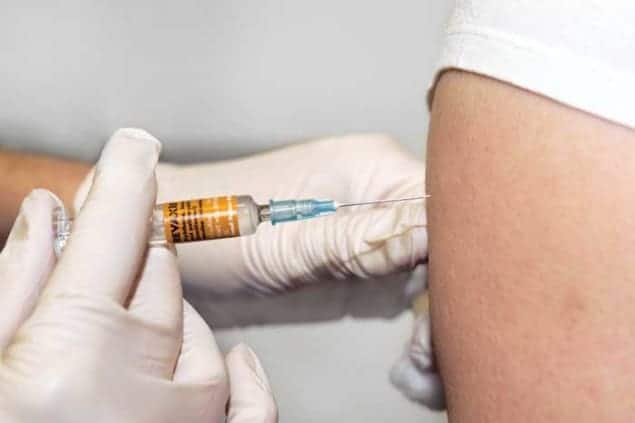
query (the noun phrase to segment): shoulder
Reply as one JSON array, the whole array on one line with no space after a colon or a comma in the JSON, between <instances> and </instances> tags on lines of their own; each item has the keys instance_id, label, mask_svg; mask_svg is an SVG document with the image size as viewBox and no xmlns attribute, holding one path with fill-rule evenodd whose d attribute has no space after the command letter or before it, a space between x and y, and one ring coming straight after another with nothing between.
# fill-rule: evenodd
<instances>
[{"instance_id":1,"label":"shoulder","mask_svg":"<svg viewBox=\"0 0 635 423\"><path fill-rule=\"evenodd\" d=\"M632 112L635 100L635 57L633 50L635 39L635 2L622 0L602 1L536 1L530 2L518 0L503 2L492 0L458 0L446 28L441 56L437 64L435 82L444 70L454 68L485 75L551 98L557 101L627 126L635 127L635 116Z\"/></svg>"}]
</instances>

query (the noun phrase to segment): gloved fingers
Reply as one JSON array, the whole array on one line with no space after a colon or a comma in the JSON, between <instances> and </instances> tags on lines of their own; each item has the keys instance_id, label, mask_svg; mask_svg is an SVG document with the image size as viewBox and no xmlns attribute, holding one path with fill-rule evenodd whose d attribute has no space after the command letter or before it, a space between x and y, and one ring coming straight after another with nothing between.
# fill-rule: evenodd
<instances>
[{"instance_id":1,"label":"gloved fingers","mask_svg":"<svg viewBox=\"0 0 635 423\"><path fill-rule=\"evenodd\" d=\"M416 203L406 205L359 210L306 222L271 228L265 228L253 237L243 239L243 248L248 271L244 283L260 291L269 292L291 288L295 286L327 279L346 279L352 277L364 278L377 277L412 269L424 261L427 255L427 235L424 203Z\"/></svg>"},{"instance_id":2,"label":"gloved fingers","mask_svg":"<svg viewBox=\"0 0 635 423\"><path fill-rule=\"evenodd\" d=\"M230 398L227 423L276 423L278 419L277 407L273 395L268 379L258 358L252 350L245 344L239 344L227 354L226 359L230 382Z\"/></svg>"},{"instance_id":3,"label":"gloved fingers","mask_svg":"<svg viewBox=\"0 0 635 423\"><path fill-rule=\"evenodd\" d=\"M227 377L223 357L217 345L212 332L208 325L190 304L184 301L183 306L183 340L176 368L174 372L173 380L178 383L194 384L199 383L212 383L218 385L219 389L223 388L227 391Z\"/></svg>"},{"instance_id":4,"label":"gloved fingers","mask_svg":"<svg viewBox=\"0 0 635 423\"><path fill-rule=\"evenodd\" d=\"M445 396L442 382L438 373L434 370L428 371L423 371L405 354L392 368L390 374L391 383L403 393L408 398L413 401L420 403L433 410L442 410L446 408Z\"/></svg>"},{"instance_id":5,"label":"gloved fingers","mask_svg":"<svg viewBox=\"0 0 635 423\"><path fill-rule=\"evenodd\" d=\"M352 227L347 228L349 231L348 248L340 251L340 258L344 263L348 263L352 272L358 276L365 277L380 276L406 270L413 270L418 264L422 264L427 256L427 238L425 204L421 202L388 207L380 207L359 213L351 217Z\"/></svg>"},{"instance_id":6,"label":"gloved fingers","mask_svg":"<svg viewBox=\"0 0 635 423\"><path fill-rule=\"evenodd\" d=\"M0 350L5 348L19 326L30 314L55 263L55 258L53 248L52 214L54 209L61 205L55 197L47 191L38 189L33 191L24 199L18 216L14 224L6 244L0 256Z\"/></svg>"},{"instance_id":7,"label":"gloved fingers","mask_svg":"<svg viewBox=\"0 0 635 423\"><path fill-rule=\"evenodd\" d=\"M156 195L156 181L154 173L160 151L160 143L147 132L137 129L121 129L115 133L105 147L96 168L94 180L86 201L74 224L73 232L53 274L45 295L72 291L97 296L105 296L121 303L126 299L140 267L148 241L149 222Z\"/></svg>"},{"instance_id":8,"label":"gloved fingers","mask_svg":"<svg viewBox=\"0 0 635 423\"><path fill-rule=\"evenodd\" d=\"M145 262L136 286L129 300L128 312L145 325L151 326L160 337L152 343L152 348L148 349L141 345L143 357L142 364L152 375L171 380L181 345L183 333L183 305L181 283L174 253L168 247L158 246L151 246L147 251Z\"/></svg>"}]
</instances>

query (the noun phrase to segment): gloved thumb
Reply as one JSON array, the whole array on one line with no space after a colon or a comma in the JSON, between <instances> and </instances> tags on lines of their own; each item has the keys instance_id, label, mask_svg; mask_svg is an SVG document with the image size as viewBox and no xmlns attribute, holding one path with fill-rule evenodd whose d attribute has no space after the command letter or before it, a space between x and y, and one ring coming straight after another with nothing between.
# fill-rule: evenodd
<instances>
[{"instance_id":1,"label":"gloved thumb","mask_svg":"<svg viewBox=\"0 0 635 423\"><path fill-rule=\"evenodd\" d=\"M277 407L266 375L259 360L253 351L246 344L239 344L226 355L226 362L230 383L230 396L227 423L277 423L278 419Z\"/></svg>"}]
</instances>

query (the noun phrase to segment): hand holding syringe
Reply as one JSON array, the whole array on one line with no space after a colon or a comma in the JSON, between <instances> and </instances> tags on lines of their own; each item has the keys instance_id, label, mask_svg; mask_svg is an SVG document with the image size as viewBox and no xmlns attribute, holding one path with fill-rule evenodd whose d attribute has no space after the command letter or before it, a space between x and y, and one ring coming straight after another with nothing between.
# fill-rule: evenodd
<instances>
[{"instance_id":1,"label":"hand holding syringe","mask_svg":"<svg viewBox=\"0 0 635 423\"><path fill-rule=\"evenodd\" d=\"M222 196L164 203L155 206L152 217L152 227L149 242L153 244L174 243L184 243L242 236L254 234L259 224L268 221L273 224L303 220L329 215L344 207L360 206L424 200L428 195L414 197L353 203L338 203L334 200L316 199L270 200L269 204L258 204L248 194L238 196ZM54 214L53 225L55 233L55 248L57 255L61 253L71 233L72 221L63 208L58 208Z\"/></svg>"}]
</instances>

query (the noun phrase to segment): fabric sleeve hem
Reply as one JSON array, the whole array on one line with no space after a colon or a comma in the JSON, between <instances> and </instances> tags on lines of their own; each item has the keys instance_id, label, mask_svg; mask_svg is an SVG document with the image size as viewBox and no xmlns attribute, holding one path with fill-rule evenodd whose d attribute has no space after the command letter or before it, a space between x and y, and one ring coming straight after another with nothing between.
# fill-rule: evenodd
<instances>
[{"instance_id":1,"label":"fabric sleeve hem","mask_svg":"<svg viewBox=\"0 0 635 423\"><path fill-rule=\"evenodd\" d=\"M460 27L448 28L441 57L436 66L433 81L428 91L428 104L431 105L434 89L442 73L447 70L454 69L469 71L499 80L550 98L564 104L631 128L635 128L635 108L632 104L635 100L635 75L609 67L592 59L540 44L533 41L487 28L465 25Z\"/></svg>"}]
</instances>

